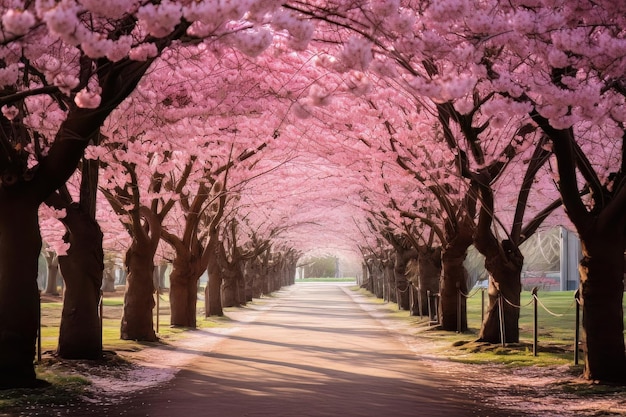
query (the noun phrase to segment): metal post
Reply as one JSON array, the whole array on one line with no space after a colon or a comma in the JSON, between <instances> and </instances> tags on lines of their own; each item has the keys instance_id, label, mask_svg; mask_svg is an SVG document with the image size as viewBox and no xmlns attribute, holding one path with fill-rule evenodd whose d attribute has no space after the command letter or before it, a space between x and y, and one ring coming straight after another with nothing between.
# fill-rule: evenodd
<instances>
[{"instance_id":1,"label":"metal post","mask_svg":"<svg viewBox=\"0 0 626 417\"><path fill-rule=\"evenodd\" d=\"M104 291L100 290L99 308L99 312L100 332L100 341L102 344L103 338L103 292Z\"/></svg>"},{"instance_id":2,"label":"metal post","mask_svg":"<svg viewBox=\"0 0 626 417\"><path fill-rule=\"evenodd\" d=\"M439 311L440 305L440 293L434 293L436 294L432 294L433 300L433 307L434 323L438 325L438 324L442 323L440 321L440 309Z\"/></svg>"},{"instance_id":3,"label":"metal post","mask_svg":"<svg viewBox=\"0 0 626 417\"><path fill-rule=\"evenodd\" d=\"M461 291L459 285L459 283L457 283L457 332L461 334L462 328L462 316L461 318L462 311L461 304L462 300L462 296Z\"/></svg>"},{"instance_id":4,"label":"metal post","mask_svg":"<svg viewBox=\"0 0 626 417\"><path fill-rule=\"evenodd\" d=\"M159 298L160 287L157 287L156 292L156 332L158 335L159 331L159 327L160 309L160 296Z\"/></svg>"},{"instance_id":5,"label":"metal post","mask_svg":"<svg viewBox=\"0 0 626 417\"><path fill-rule=\"evenodd\" d=\"M481 290L481 326L484 321L485 303L485 292L484 288L482 289Z\"/></svg>"},{"instance_id":6,"label":"metal post","mask_svg":"<svg viewBox=\"0 0 626 417\"><path fill-rule=\"evenodd\" d=\"M430 290L427 290L427 295L428 309L428 313L429 327L432 323L432 319L431 304L431 294Z\"/></svg>"},{"instance_id":7,"label":"metal post","mask_svg":"<svg viewBox=\"0 0 626 417\"><path fill-rule=\"evenodd\" d=\"M414 312L413 304L414 306L414 301L413 292L410 281L407 288L408 293L409 303L409 315L412 316L414 315L413 310Z\"/></svg>"},{"instance_id":8,"label":"metal post","mask_svg":"<svg viewBox=\"0 0 626 417\"><path fill-rule=\"evenodd\" d=\"M538 354L538 303L537 294L538 288L534 287L532 291L533 301L534 314L533 327L533 356L537 356Z\"/></svg>"},{"instance_id":9,"label":"metal post","mask_svg":"<svg viewBox=\"0 0 626 417\"><path fill-rule=\"evenodd\" d=\"M499 293L498 296L499 318L500 326L501 344L503 348L506 344L505 339L506 341L505 334L505 330L503 302L503 297L501 293Z\"/></svg>"},{"instance_id":10,"label":"metal post","mask_svg":"<svg viewBox=\"0 0 626 417\"><path fill-rule=\"evenodd\" d=\"M574 359L575 365L579 365L579 351L580 333L579 329L580 325L580 309L579 290L576 290L575 295L574 294L576 304L575 315L575 343L574 352L575 356Z\"/></svg>"},{"instance_id":11,"label":"metal post","mask_svg":"<svg viewBox=\"0 0 626 417\"><path fill-rule=\"evenodd\" d=\"M37 361L40 363L42 359L42 334L41 330L42 326L41 313L41 291L39 291L39 301L38 322L37 344Z\"/></svg>"},{"instance_id":12,"label":"metal post","mask_svg":"<svg viewBox=\"0 0 626 417\"><path fill-rule=\"evenodd\" d=\"M420 318L421 320L423 317L423 303L421 289L421 287L422 286L418 285L417 290L417 294L418 306Z\"/></svg>"}]
</instances>

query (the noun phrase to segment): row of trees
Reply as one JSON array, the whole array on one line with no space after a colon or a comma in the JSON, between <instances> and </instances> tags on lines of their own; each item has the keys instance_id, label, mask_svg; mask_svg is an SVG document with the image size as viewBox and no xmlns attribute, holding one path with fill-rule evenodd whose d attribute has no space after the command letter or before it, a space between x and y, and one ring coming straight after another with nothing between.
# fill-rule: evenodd
<instances>
[{"instance_id":1,"label":"row of trees","mask_svg":"<svg viewBox=\"0 0 626 417\"><path fill-rule=\"evenodd\" d=\"M101 352L96 306L102 277L104 247L124 253L128 274L121 337L152 341L152 273L156 258L172 260L172 323L194 327L197 280L206 269L210 275L207 312L219 314L223 276L241 278L255 263L246 262L271 249L277 264L294 265L298 255L322 246L359 251L371 267L392 269L398 293L405 294L407 266L417 263L421 290L440 283L442 326L457 329L457 291L466 289L465 254L472 243L484 255L491 278L491 305L479 338L500 342L496 297L499 292L514 303L519 300L522 257L518 246L547 221L566 222L561 206L582 240L581 288L586 346L586 378L622 381L626 372L622 312L625 216L624 157L624 6L610 1L488 1L477 4L456 0L406 2L395 0L317 2L230 2L216 7L213 2L62 1L14 1L2 6L0 197L0 386L29 386L37 383L32 362L38 312L36 277L42 235L61 254L59 260L67 286L58 352L70 358ZM65 237L53 234L37 213L44 202L64 225ZM518 339L516 311L506 311L506 342Z\"/></svg>"},{"instance_id":2,"label":"row of trees","mask_svg":"<svg viewBox=\"0 0 626 417\"><path fill-rule=\"evenodd\" d=\"M378 120L379 131L360 140L380 157L378 170L369 172L368 184L377 186L363 197L371 217L371 226L395 253L395 262L402 272L407 250L419 251L422 245L434 252L430 242L441 248L441 308L444 328L456 322L456 294L466 283L461 261L471 243L486 257L485 266L491 277L490 308L479 337L490 342L499 341L497 293L515 304L519 301L522 257L519 247L558 207L564 207L582 242L583 258L580 268L587 378L622 381L626 370L623 333L624 209L624 85L624 25L623 6L607 2L549 3L492 1L473 6L465 2L447 1L404 8L393 2L378 2L330 14L304 5L297 10L333 25L342 22L347 42L342 51L361 45L361 60L351 62L351 68L366 69L380 76L381 84L403 92L394 96L374 87L383 100L372 98L364 104L370 117ZM505 340L518 340L517 312L506 304ZM396 280L400 291L406 283L401 274ZM376 257L385 260L385 251L374 250Z\"/></svg>"}]
</instances>

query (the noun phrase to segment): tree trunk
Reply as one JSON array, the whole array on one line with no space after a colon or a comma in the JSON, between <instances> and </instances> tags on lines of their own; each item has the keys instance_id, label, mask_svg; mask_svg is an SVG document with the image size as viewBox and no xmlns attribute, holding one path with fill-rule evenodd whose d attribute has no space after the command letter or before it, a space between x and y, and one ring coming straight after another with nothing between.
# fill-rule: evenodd
<instances>
[{"instance_id":1,"label":"tree trunk","mask_svg":"<svg viewBox=\"0 0 626 417\"><path fill-rule=\"evenodd\" d=\"M238 266L241 272L237 274L236 280L237 284L238 306L245 306L247 302L247 287L245 275L244 275L242 266Z\"/></svg>"},{"instance_id":2,"label":"tree trunk","mask_svg":"<svg viewBox=\"0 0 626 417\"><path fill-rule=\"evenodd\" d=\"M45 257L47 265L47 280L46 285L45 294L59 296L57 279L59 270L58 257L53 253L47 253Z\"/></svg>"},{"instance_id":3,"label":"tree trunk","mask_svg":"<svg viewBox=\"0 0 626 417\"><path fill-rule=\"evenodd\" d=\"M239 298L238 295L238 291L237 274L229 274L228 278L224 278L221 287L221 293L222 307L234 307L239 305L238 302Z\"/></svg>"},{"instance_id":4,"label":"tree trunk","mask_svg":"<svg viewBox=\"0 0 626 417\"><path fill-rule=\"evenodd\" d=\"M286 285L288 286L293 285L295 284L295 280L297 269L297 265L298 259L297 255L296 255L292 253L289 257L289 261L287 262L286 275Z\"/></svg>"},{"instance_id":5,"label":"tree trunk","mask_svg":"<svg viewBox=\"0 0 626 417\"><path fill-rule=\"evenodd\" d=\"M441 266L442 262L441 257L441 248L434 249L424 247L419 249L419 254L417 260L417 277L418 283L415 296L418 305L420 309L416 312L421 315L428 315L428 291L432 294L439 293L440 289Z\"/></svg>"},{"instance_id":6,"label":"tree trunk","mask_svg":"<svg viewBox=\"0 0 626 417\"><path fill-rule=\"evenodd\" d=\"M39 386L43 381L37 381L34 368L35 344L38 330L39 312L39 292L37 282L38 259L42 243L39 232L38 211L39 202L32 198L21 190L7 190L0 188L0 260L0 353L0 389Z\"/></svg>"},{"instance_id":7,"label":"tree trunk","mask_svg":"<svg viewBox=\"0 0 626 417\"><path fill-rule=\"evenodd\" d=\"M97 359L102 357L102 333L99 312L99 306L104 265L104 255L102 247L103 235L97 222L79 208L73 206L68 208L66 217L62 220L68 231L65 238L70 244L67 255L59 257L59 264L65 280L65 286L57 352L60 357L67 359Z\"/></svg>"},{"instance_id":8,"label":"tree trunk","mask_svg":"<svg viewBox=\"0 0 626 417\"><path fill-rule=\"evenodd\" d=\"M442 329L450 331L457 331L460 323L461 331L466 331L468 327L467 322L467 305L465 296L459 297L459 292L467 294L468 274L463 263L466 257L469 246L473 243L475 227L473 217L466 213L457 218L455 222L447 222L445 226L445 237L446 243L443 247L441 256L442 262L442 271L440 285L440 300L439 313ZM470 204L469 212L473 211ZM459 324L459 310L461 315Z\"/></svg>"},{"instance_id":9,"label":"tree trunk","mask_svg":"<svg viewBox=\"0 0 626 417\"><path fill-rule=\"evenodd\" d=\"M364 288L371 293L374 293L372 275L369 270L369 265L367 261L362 262L362 280L361 287Z\"/></svg>"},{"instance_id":10,"label":"tree trunk","mask_svg":"<svg viewBox=\"0 0 626 417\"><path fill-rule=\"evenodd\" d=\"M209 274L208 283L205 292L205 312L206 317L213 316L224 316L222 305L221 298L222 275L218 272L214 272Z\"/></svg>"},{"instance_id":11,"label":"tree trunk","mask_svg":"<svg viewBox=\"0 0 626 417\"><path fill-rule=\"evenodd\" d=\"M384 279L384 295L383 300L389 302L396 302L395 280L394 273L393 262L388 260L385 264L383 273Z\"/></svg>"},{"instance_id":12,"label":"tree trunk","mask_svg":"<svg viewBox=\"0 0 626 417\"><path fill-rule=\"evenodd\" d=\"M37 214L39 205L67 181L74 171L83 155L85 148L113 109L133 91L154 59L150 59L145 62L134 62L126 59L115 63L108 62L96 69L100 86L102 90L100 107L96 109L71 108L58 130L53 144L44 158L40 160L36 171L26 172L25 165L16 161L5 174L10 181L2 181L0 189L0 285L0 387L40 386L40 381L36 380L33 363L39 316L39 294L37 280L38 259L42 246ZM10 142L23 144L29 137L11 138L14 134L20 135L24 134L18 126L8 126L7 118L2 118L0 129L5 142L3 158L15 156ZM179 36L186 31L188 25L179 25L174 36ZM171 38L157 42L160 51L167 46Z\"/></svg>"},{"instance_id":13,"label":"tree trunk","mask_svg":"<svg viewBox=\"0 0 626 417\"><path fill-rule=\"evenodd\" d=\"M121 338L125 340L156 341L157 337L153 326L153 310L155 306L153 277L154 263L154 252L146 245L140 245L134 240L126 254L125 264L127 269L126 288L124 299L124 308L121 326Z\"/></svg>"},{"instance_id":14,"label":"tree trunk","mask_svg":"<svg viewBox=\"0 0 626 417\"><path fill-rule=\"evenodd\" d=\"M582 323L585 343L585 364L584 377L588 379L622 383L626 381L626 358L624 340L623 307L624 281L624 258L623 251L624 245L623 228L613 227L608 230L595 227L592 236L581 236L584 256L580 263L580 296L583 313Z\"/></svg>"},{"instance_id":15,"label":"tree trunk","mask_svg":"<svg viewBox=\"0 0 626 417\"><path fill-rule=\"evenodd\" d=\"M442 271L440 283L440 303L439 310L440 314L441 328L448 331L459 331L459 306L461 314L460 331L466 331L468 327L467 320L466 297L460 296L460 292L467 294L467 279L468 275L466 269L463 264L465 257L465 253L459 256L458 252L451 250L446 250L442 255Z\"/></svg>"},{"instance_id":16,"label":"tree trunk","mask_svg":"<svg viewBox=\"0 0 626 417\"><path fill-rule=\"evenodd\" d=\"M224 316L221 299L221 289L223 277L218 262L217 255L209 258L208 269L208 281L205 290L205 317L214 316Z\"/></svg>"},{"instance_id":17,"label":"tree trunk","mask_svg":"<svg viewBox=\"0 0 626 417\"><path fill-rule=\"evenodd\" d=\"M254 265L255 259L250 259L246 261L244 273L244 279L245 289L244 293L245 297L245 303L253 301L254 295L254 290L256 278L256 272L253 265Z\"/></svg>"},{"instance_id":18,"label":"tree trunk","mask_svg":"<svg viewBox=\"0 0 626 417\"><path fill-rule=\"evenodd\" d=\"M197 291L199 275L194 274L190 266L193 262L189 256L184 256L177 254L173 262L173 268L170 277L170 297L171 319L171 325L195 328L197 325L196 313L197 303Z\"/></svg>"},{"instance_id":19,"label":"tree trunk","mask_svg":"<svg viewBox=\"0 0 626 417\"><path fill-rule=\"evenodd\" d=\"M112 262L105 266L103 275L103 279L102 292L115 292L115 266Z\"/></svg>"},{"instance_id":20,"label":"tree trunk","mask_svg":"<svg viewBox=\"0 0 626 417\"><path fill-rule=\"evenodd\" d=\"M373 292L377 298L384 299L384 275L382 263L378 260L371 261L371 266L370 279L372 280Z\"/></svg>"},{"instance_id":21,"label":"tree trunk","mask_svg":"<svg viewBox=\"0 0 626 417\"><path fill-rule=\"evenodd\" d=\"M264 283L262 271L263 271L262 259L256 258L251 260L251 264L249 272L252 277L252 298L260 298L262 295L262 291Z\"/></svg>"},{"instance_id":22,"label":"tree trunk","mask_svg":"<svg viewBox=\"0 0 626 417\"><path fill-rule=\"evenodd\" d=\"M409 283L407 275L407 266L410 260L417 258L417 251L414 249L409 249L402 247L396 247L396 251L394 259L394 284L396 291L396 301L400 310L410 310L410 294Z\"/></svg>"},{"instance_id":23,"label":"tree trunk","mask_svg":"<svg viewBox=\"0 0 626 417\"><path fill-rule=\"evenodd\" d=\"M519 307L521 296L521 271L523 263L523 257L520 252L503 249L500 256L486 258L485 265L490 274L489 297L489 306L479 336L479 340L491 343L502 343L500 321L500 316L504 315L504 343L519 343L519 319L520 311ZM503 305L502 314L499 305ZM503 241L503 246L508 246Z\"/></svg>"},{"instance_id":24,"label":"tree trunk","mask_svg":"<svg viewBox=\"0 0 626 417\"><path fill-rule=\"evenodd\" d=\"M279 271L279 260L274 259L269 262L267 270L267 278L268 286L266 292L268 295L272 293L277 290L278 284L278 278L277 278Z\"/></svg>"}]
</instances>

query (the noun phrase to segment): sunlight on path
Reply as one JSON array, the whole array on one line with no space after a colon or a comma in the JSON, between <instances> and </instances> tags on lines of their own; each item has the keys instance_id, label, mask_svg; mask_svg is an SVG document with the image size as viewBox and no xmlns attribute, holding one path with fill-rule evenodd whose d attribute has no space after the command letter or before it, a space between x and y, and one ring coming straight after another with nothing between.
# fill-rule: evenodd
<instances>
[{"instance_id":1,"label":"sunlight on path","mask_svg":"<svg viewBox=\"0 0 626 417\"><path fill-rule=\"evenodd\" d=\"M242 416L394 416L503 416L456 392L452 381L445 381L427 370L408 349L349 297L338 284L298 284L280 292L278 297L257 310L252 306L235 313L230 317L239 322L234 330L224 334L221 340L209 347L191 347L181 350L190 360L171 382L155 390L149 390L120 405L100 408L99 415L118 416L217 416L221 417Z\"/></svg>"}]
</instances>

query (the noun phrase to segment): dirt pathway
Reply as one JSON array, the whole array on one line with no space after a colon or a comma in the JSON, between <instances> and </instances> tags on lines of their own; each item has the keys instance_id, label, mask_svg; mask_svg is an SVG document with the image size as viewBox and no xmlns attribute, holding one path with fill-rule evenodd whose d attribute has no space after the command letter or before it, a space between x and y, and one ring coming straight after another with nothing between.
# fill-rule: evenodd
<instances>
[{"instance_id":1,"label":"dirt pathway","mask_svg":"<svg viewBox=\"0 0 626 417\"><path fill-rule=\"evenodd\" d=\"M367 313L339 285L299 284L282 292L280 297L258 311L238 313L242 320L233 331L221 335L212 333L209 345L194 344L178 353L193 357L171 381L155 389L147 390L117 404L70 410L68 415L131 416L182 416L251 417L366 416L389 417L442 416L511 416L509 412L498 412L456 390L456 382L436 374L398 339Z\"/></svg>"}]
</instances>

